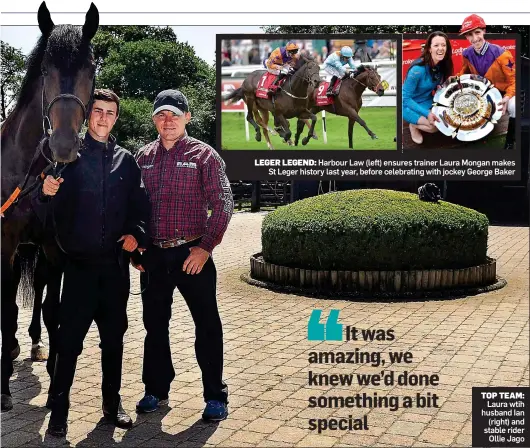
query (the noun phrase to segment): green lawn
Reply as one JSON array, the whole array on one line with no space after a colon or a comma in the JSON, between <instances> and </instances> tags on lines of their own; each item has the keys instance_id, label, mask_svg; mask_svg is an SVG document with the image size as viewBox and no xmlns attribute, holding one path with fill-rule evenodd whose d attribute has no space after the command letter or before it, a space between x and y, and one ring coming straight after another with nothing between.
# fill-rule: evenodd
<instances>
[{"instance_id":1,"label":"green lawn","mask_svg":"<svg viewBox=\"0 0 530 448\"><path fill-rule=\"evenodd\" d=\"M367 133L358 123L354 125L353 146L355 150L396 150L394 139L396 135L396 107L367 107L361 109L360 115L370 129L379 137L373 141ZM279 136L271 136L271 141L275 149L282 150L296 149L319 150L325 149L336 150L342 149L348 150L348 118L326 113L327 135L327 144L324 143L322 134L323 130L321 116L318 112L315 131L318 136L318 140L311 139L307 145L303 146L300 138L299 147L291 147L284 143ZM253 128L249 123L249 141L245 141L245 119L243 113L226 113L221 113L221 131L222 149L247 150L267 150L267 145L262 135L262 142L257 142L254 137L255 133ZM290 128L293 133L292 141L296 130L296 118L290 121ZM273 127L273 119L271 115L268 126ZM307 135L308 128L306 126L302 135Z\"/></svg>"}]
</instances>

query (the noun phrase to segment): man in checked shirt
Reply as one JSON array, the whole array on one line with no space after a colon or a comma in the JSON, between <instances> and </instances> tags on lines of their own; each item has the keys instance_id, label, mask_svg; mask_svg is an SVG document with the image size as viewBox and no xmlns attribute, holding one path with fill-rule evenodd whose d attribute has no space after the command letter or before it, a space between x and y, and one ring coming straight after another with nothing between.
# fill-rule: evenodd
<instances>
[{"instance_id":1,"label":"man in checked shirt","mask_svg":"<svg viewBox=\"0 0 530 448\"><path fill-rule=\"evenodd\" d=\"M171 381L176 377L170 353L169 326L174 289L178 288L189 308L196 327L196 357L201 370L206 407L202 416L204 420L219 421L227 417L228 389L222 378L223 362L223 340L222 327L216 300L216 269L211 256L214 247L220 243L233 213L233 200L229 182L225 173L225 164L215 150L208 145L187 135L185 127L191 118L187 100L178 90L165 90L158 95L154 103L153 120L159 135L157 140L140 149L137 159L152 207L151 230L152 244L141 257L146 259L138 268L143 271L141 275L144 325L147 333L144 346L143 381L145 385L145 396L137 404L137 412L154 412L161 405L167 404ZM208 218L208 207L213 211Z\"/></svg>"}]
</instances>

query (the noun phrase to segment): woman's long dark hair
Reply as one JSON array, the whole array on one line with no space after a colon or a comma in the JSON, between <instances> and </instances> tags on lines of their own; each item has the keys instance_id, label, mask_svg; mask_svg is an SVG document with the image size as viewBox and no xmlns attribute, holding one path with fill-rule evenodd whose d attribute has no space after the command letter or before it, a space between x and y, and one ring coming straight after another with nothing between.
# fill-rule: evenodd
<instances>
[{"instance_id":1,"label":"woman's long dark hair","mask_svg":"<svg viewBox=\"0 0 530 448\"><path fill-rule=\"evenodd\" d=\"M433 81L439 80L440 85L453 74L452 47L449 39L447 35L440 31L434 31L427 37L422 56L417 60L412 63L411 67L415 65L420 65L429 67ZM443 37L446 42L446 52L443 60L435 66L434 64L429 50L433 39L438 36Z\"/></svg>"}]
</instances>

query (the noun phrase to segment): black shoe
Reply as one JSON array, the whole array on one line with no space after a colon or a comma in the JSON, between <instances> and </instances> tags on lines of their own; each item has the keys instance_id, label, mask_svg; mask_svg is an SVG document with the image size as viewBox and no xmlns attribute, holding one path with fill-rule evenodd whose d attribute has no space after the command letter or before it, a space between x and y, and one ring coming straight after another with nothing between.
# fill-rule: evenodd
<instances>
[{"instance_id":1,"label":"black shoe","mask_svg":"<svg viewBox=\"0 0 530 448\"><path fill-rule=\"evenodd\" d=\"M46 433L52 436L60 438L65 437L66 437L68 429L68 426L66 422L62 423L54 424L52 424L50 420Z\"/></svg>"},{"instance_id":2,"label":"black shoe","mask_svg":"<svg viewBox=\"0 0 530 448\"><path fill-rule=\"evenodd\" d=\"M5 394L1 394L1 411L3 412L11 410L13 407L12 401L12 397L9 395Z\"/></svg>"},{"instance_id":3,"label":"black shoe","mask_svg":"<svg viewBox=\"0 0 530 448\"><path fill-rule=\"evenodd\" d=\"M125 411L122 406L121 400L119 400L118 405L109 404L103 403L103 413L105 418L108 422L113 423L116 427L124 429L128 429L132 427L133 423L131 418Z\"/></svg>"}]
</instances>

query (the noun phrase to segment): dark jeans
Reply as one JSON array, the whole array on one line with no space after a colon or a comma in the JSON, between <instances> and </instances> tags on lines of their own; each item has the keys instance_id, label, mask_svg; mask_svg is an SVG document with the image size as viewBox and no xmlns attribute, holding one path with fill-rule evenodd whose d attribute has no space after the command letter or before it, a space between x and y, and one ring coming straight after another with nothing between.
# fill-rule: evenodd
<instances>
[{"instance_id":1,"label":"dark jeans","mask_svg":"<svg viewBox=\"0 0 530 448\"><path fill-rule=\"evenodd\" d=\"M93 321L97 324L100 336L101 359L103 376L102 391L104 401L113 402L118 399L121 382L123 351L123 338L128 326L126 310L129 293L129 274L127 265L120 266L117 261L106 262L68 262L65 267L59 319L59 328L57 334L57 355L54 375L53 394L68 394L74 378L77 358L82 352L84 340Z\"/></svg>"},{"instance_id":2,"label":"dark jeans","mask_svg":"<svg viewBox=\"0 0 530 448\"><path fill-rule=\"evenodd\" d=\"M162 249L152 245L144 254L149 260L149 272L141 275L143 309L143 318L146 334L144 349L143 378L146 394L150 394L162 399L168 398L171 383L175 376L171 355L169 335L169 325L175 287L180 291L190 311L196 327L195 353L202 375L205 401L216 400L228 403L228 387L222 380L223 360L223 339L222 326L217 306L216 295L216 271L214 263L210 257L199 274L189 275L182 271L183 264L190 252L190 247L198 244L199 240L174 248Z\"/></svg>"}]
</instances>

